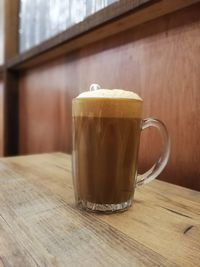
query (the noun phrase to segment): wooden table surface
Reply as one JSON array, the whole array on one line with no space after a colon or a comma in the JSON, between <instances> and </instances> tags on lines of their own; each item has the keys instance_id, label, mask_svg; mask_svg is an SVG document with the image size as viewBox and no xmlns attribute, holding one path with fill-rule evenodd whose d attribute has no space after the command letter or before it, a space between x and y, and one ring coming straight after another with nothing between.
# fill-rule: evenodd
<instances>
[{"instance_id":1,"label":"wooden table surface","mask_svg":"<svg viewBox=\"0 0 200 267\"><path fill-rule=\"evenodd\" d=\"M18 267L47 266L57 267L62 266L88 266L186 266L200 266L200 192L194 191L159 181L155 181L136 190L134 206L125 212L111 215L98 215L77 210L74 204L71 170L71 157L61 153L45 154L0 159L0 266L9 267L14 266Z\"/></svg>"}]
</instances>

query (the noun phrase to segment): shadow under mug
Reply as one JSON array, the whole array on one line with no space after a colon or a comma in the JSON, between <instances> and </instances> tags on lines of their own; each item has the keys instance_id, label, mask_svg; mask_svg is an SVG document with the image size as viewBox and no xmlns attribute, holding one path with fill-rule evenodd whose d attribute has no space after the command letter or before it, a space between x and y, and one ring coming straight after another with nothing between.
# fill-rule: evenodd
<instances>
[{"instance_id":1,"label":"shadow under mug","mask_svg":"<svg viewBox=\"0 0 200 267\"><path fill-rule=\"evenodd\" d=\"M73 129L73 150L72 155L73 177L74 190L76 203L79 208L89 211L109 213L126 210L132 205L135 188L151 181L159 175L167 164L170 152L170 139L165 125L159 120L152 118L142 119L142 111L143 101L136 99L82 98L75 98L72 103ZM141 131L150 127L155 127L159 130L163 142L161 155L158 160L149 171L141 175L137 174L138 160L138 155Z\"/></svg>"}]
</instances>

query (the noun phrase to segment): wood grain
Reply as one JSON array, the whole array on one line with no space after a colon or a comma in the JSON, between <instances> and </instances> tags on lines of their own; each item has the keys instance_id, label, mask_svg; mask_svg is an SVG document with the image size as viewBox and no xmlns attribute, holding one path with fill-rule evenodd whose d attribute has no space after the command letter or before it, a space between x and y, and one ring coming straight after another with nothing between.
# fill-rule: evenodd
<instances>
[{"instance_id":1,"label":"wood grain","mask_svg":"<svg viewBox=\"0 0 200 267\"><path fill-rule=\"evenodd\" d=\"M169 164L161 179L184 186L200 190L200 144L199 139L200 123L199 119L200 113L199 105L200 101L199 87L200 83L200 75L199 71L200 57L199 49L200 41L200 3L196 5L158 19L104 40L72 53L66 57L21 73L20 86L20 153L24 154L57 151L64 151L71 152L71 99L81 91L87 90L92 82L96 82L105 88L122 88L135 91L144 98L144 117L153 116L163 120L169 129L172 141L172 151ZM156 160L160 150L159 139L153 130L146 130L142 137L140 153L140 172L144 171Z\"/></svg>"},{"instance_id":2,"label":"wood grain","mask_svg":"<svg viewBox=\"0 0 200 267\"><path fill-rule=\"evenodd\" d=\"M71 157L61 153L5 158L0 161L0 258L3 266L109 266L179 266L183 267L198 266L200 259L200 245L199 241L200 235L200 193L159 181L155 181L137 190L133 207L124 213L111 215L99 215L78 211L74 205L71 171Z\"/></svg>"},{"instance_id":3,"label":"wood grain","mask_svg":"<svg viewBox=\"0 0 200 267\"><path fill-rule=\"evenodd\" d=\"M90 44L101 40L110 36L126 30L159 17L173 12L199 2L199 0L175 0L171 1L165 0L160 1L158 0L128 0L124 1L123 0L117 2L93 15L76 25L59 34L47 41L26 52L11 59L7 64L7 68L22 69L26 69L53 59L66 54Z\"/></svg>"}]
</instances>

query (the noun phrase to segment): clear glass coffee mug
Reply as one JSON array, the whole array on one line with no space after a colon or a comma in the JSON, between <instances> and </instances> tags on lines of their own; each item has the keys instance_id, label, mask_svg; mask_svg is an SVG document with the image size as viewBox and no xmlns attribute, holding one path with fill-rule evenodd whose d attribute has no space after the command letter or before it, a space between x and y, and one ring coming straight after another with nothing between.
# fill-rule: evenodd
<instances>
[{"instance_id":1,"label":"clear glass coffee mug","mask_svg":"<svg viewBox=\"0 0 200 267\"><path fill-rule=\"evenodd\" d=\"M92 91L97 88L93 85L91 92L86 92L73 100L72 108L73 124L73 150L72 154L73 176L73 180L76 204L80 208L88 211L109 213L126 210L132 205L135 188L151 181L159 175L167 164L170 152L170 141L166 126L160 121L152 118L142 119L142 109L143 103L142 99L135 94L127 91L117 90L104 90ZM141 131L150 127L156 127L160 132L163 142L163 147L162 152L158 160L151 169L142 175L137 175L137 167L140 138Z\"/></svg>"}]
</instances>

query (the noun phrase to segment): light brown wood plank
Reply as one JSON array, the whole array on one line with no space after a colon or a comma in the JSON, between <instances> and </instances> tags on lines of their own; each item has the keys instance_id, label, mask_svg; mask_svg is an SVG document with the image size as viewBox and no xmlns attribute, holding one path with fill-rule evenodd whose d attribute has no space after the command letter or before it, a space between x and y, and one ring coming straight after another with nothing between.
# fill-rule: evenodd
<instances>
[{"instance_id":1,"label":"light brown wood plank","mask_svg":"<svg viewBox=\"0 0 200 267\"><path fill-rule=\"evenodd\" d=\"M6 267L13 266L18 267L25 266L23 267L33 266L37 266L37 265L32 258L28 256L28 253L26 249L24 243L24 246L20 246L15 238L15 234L13 232L13 227L7 223L4 218L0 212L0 267Z\"/></svg>"},{"instance_id":2,"label":"light brown wood plank","mask_svg":"<svg viewBox=\"0 0 200 267\"><path fill-rule=\"evenodd\" d=\"M34 173L27 174L26 172L22 174L23 169L27 168L27 164L19 166L19 162L12 159L12 163L6 160L1 161L0 190L0 206L2 239L0 239L0 247L4 249L0 251L0 255L5 265L14 262L17 250L17 259L19 264L27 264L27 266L112 266L177 266L162 256L139 243L133 239L105 223L97 216L78 211L74 206L68 203L57 194L53 194L49 189L35 181ZM31 162L37 162L36 157L30 158ZM42 180L46 176L39 176ZM5 243L4 239L8 236ZM59 184L59 179L56 183Z\"/></svg>"},{"instance_id":3,"label":"light brown wood plank","mask_svg":"<svg viewBox=\"0 0 200 267\"><path fill-rule=\"evenodd\" d=\"M44 249L48 251L47 258L59 255L55 262L60 266L69 260L67 256L71 255L71 265L75 264L75 257L76 253L86 261L85 253L89 255L93 266L97 259L100 267L107 263L111 264L113 260L122 264L121 259L128 267L130 254L134 257L136 266L150 266L155 264L154 259L159 255L157 264L163 266L173 264L177 266L198 266L200 259L200 192L187 189L159 181L155 181L150 184L136 190L135 202L132 208L127 212L107 216L90 214L77 211L74 205L71 171L71 157L61 153L15 157L1 160L0 168L1 172L0 179L1 203L4 203L4 208L0 210L6 220L20 233L18 238L22 239L20 229L26 229L24 240L34 240L28 246L33 252L38 245ZM148 262L138 255L141 247L147 248ZM109 258L107 252L109 247L114 258ZM39 252L34 252L34 258L40 258ZM91 256L91 247L95 252L96 258ZM80 244L80 249L77 253L75 244ZM12 216L16 217L17 225L13 223ZM10 209L5 207L5 203L9 203ZM105 262L101 262L104 254ZM96 250L97 243L101 246ZM119 253L121 258L116 258ZM142 258L141 262L136 261Z\"/></svg>"}]
</instances>

